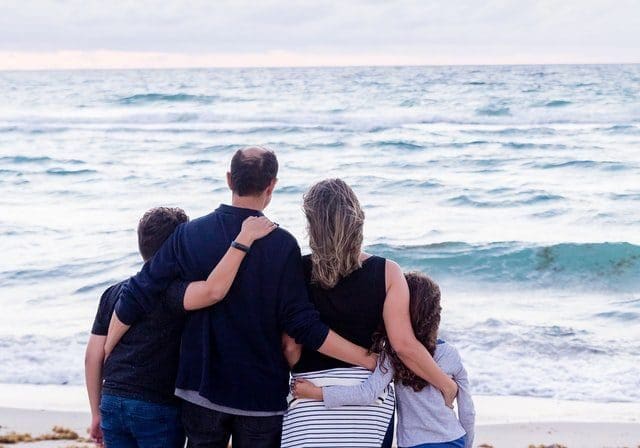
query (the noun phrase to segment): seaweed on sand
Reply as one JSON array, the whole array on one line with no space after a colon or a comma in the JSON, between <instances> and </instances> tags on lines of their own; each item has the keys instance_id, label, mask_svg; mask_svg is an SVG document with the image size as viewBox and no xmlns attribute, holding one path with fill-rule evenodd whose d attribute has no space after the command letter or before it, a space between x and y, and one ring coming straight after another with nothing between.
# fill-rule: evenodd
<instances>
[{"instance_id":1,"label":"seaweed on sand","mask_svg":"<svg viewBox=\"0 0 640 448\"><path fill-rule=\"evenodd\" d=\"M51 433L45 434L35 437L28 433L21 433L11 432L0 436L0 443L12 444L56 440L78 440L79 436L76 432L64 427L54 426L52 429Z\"/></svg>"},{"instance_id":2,"label":"seaweed on sand","mask_svg":"<svg viewBox=\"0 0 640 448\"><path fill-rule=\"evenodd\" d=\"M567 448L566 446L558 443L553 443L555 444L547 445L540 444L538 445L532 445L534 444L529 445L529 448Z\"/></svg>"}]
</instances>

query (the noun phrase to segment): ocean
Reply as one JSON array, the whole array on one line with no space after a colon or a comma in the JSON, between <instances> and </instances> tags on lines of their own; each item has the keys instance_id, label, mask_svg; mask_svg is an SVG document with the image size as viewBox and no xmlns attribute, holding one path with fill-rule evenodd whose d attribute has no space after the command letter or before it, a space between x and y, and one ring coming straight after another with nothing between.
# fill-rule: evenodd
<instances>
[{"instance_id":1,"label":"ocean","mask_svg":"<svg viewBox=\"0 0 640 448\"><path fill-rule=\"evenodd\" d=\"M140 267L135 227L144 210L158 205L181 206L194 218L231 199L224 178L232 153L243 145L260 144L276 150L280 163L279 187L267 214L293 233L307 251L302 195L314 181L339 176L353 186L366 211L365 242L369 252L396 260L407 270L420 269L441 283L444 309L441 336L458 347L467 366L475 394L536 396L576 400L640 402L640 65L564 66L413 67L0 72L0 383L83 384L83 351L102 290L136 272Z\"/></svg>"}]
</instances>

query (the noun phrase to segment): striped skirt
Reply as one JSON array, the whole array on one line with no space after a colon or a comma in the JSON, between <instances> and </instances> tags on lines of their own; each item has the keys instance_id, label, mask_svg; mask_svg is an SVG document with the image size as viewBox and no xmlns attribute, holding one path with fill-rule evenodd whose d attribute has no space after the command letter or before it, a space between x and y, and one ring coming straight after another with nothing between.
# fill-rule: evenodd
<instances>
[{"instance_id":1,"label":"striped skirt","mask_svg":"<svg viewBox=\"0 0 640 448\"><path fill-rule=\"evenodd\" d=\"M395 395L391 384L382 396L370 405L364 406L351 405L328 409L322 401L303 399L293 401L284 417L281 448L300 447L381 447L395 408ZM351 368L343 368L297 374L293 374L294 378L304 378L319 386L338 385L354 385L366 380L372 372L362 368L355 367Z\"/></svg>"}]
</instances>

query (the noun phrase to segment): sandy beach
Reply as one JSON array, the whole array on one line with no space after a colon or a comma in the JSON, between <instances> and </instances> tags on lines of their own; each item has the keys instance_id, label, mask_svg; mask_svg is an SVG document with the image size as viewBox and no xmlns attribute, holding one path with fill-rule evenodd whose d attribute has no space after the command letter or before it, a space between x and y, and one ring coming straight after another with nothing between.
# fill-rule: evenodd
<instances>
[{"instance_id":1,"label":"sandy beach","mask_svg":"<svg viewBox=\"0 0 640 448\"><path fill-rule=\"evenodd\" d=\"M507 396L502 397L476 396L475 400L477 409L477 431L475 447L512 448L558 444L571 448L635 448L640 446L640 409L636 403L599 403ZM83 387L74 386L41 386L0 384L0 434L6 434L10 432L29 433L33 436L50 433L54 426L60 426L73 430L81 437L85 437L89 419ZM0 444L4 446L50 448L88 447L92 445L76 441L57 440L31 443Z\"/></svg>"}]
</instances>

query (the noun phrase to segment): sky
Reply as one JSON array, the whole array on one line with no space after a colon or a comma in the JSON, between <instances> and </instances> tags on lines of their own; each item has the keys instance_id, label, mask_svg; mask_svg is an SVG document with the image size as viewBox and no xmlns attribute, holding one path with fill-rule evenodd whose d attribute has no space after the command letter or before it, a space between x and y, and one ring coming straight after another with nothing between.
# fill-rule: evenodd
<instances>
[{"instance_id":1,"label":"sky","mask_svg":"<svg viewBox=\"0 0 640 448\"><path fill-rule=\"evenodd\" d=\"M157 0L0 0L0 69L175 67L374 65L594 63L640 62L640 0L318 0L296 1L274 0Z\"/></svg>"}]
</instances>

